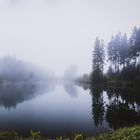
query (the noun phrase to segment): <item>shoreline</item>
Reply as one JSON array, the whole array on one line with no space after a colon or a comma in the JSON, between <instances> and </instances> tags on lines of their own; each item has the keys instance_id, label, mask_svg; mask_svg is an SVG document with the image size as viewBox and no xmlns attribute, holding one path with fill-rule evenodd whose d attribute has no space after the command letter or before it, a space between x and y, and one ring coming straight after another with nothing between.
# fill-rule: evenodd
<instances>
[{"instance_id":1,"label":"shoreline","mask_svg":"<svg viewBox=\"0 0 140 140\"><path fill-rule=\"evenodd\" d=\"M64 137L66 136L62 137L62 136L54 138L47 138L46 136L42 136L40 132L38 131L34 132L36 131L31 131L31 132L30 136L26 137L21 136L16 133L15 131L11 132L7 131L3 132L0 132L0 140L120 140L122 139L133 140L131 139L136 140L140 139L140 125L136 125L132 127L127 127L118 129L114 131L111 131L107 133L100 134L96 136L85 136L81 134L75 134L69 137Z\"/></svg>"}]
</instances>

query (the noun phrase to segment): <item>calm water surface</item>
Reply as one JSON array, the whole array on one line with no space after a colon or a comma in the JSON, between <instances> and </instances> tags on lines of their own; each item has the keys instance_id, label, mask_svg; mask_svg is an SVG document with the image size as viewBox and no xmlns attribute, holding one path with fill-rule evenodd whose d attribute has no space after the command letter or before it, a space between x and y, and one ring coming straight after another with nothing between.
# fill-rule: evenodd
<instances>
[{"instance_id":1,"label":"calm water surface","mask_svg":"<svg viewBox=\"0 0 140 140\"><path fill-rule=\"evenodd\" d=\"M0 88L0 130L14 130L18 132L23 135L29 135L30 131L33 130L41 131L41 133L49 137L61 135L66 136L71 135L75 133L82 133L88 135L94 135L115 129L121 127L132 125L140 123L140 96L138 92L134 92L129 90L113 89L104 89L96 87L91 87L88 85L78 85L78 86L73 83L66 82L61 84L47 83L36 83L38 84L21 83L1 85Z\"/></svg>"}]
</instances>

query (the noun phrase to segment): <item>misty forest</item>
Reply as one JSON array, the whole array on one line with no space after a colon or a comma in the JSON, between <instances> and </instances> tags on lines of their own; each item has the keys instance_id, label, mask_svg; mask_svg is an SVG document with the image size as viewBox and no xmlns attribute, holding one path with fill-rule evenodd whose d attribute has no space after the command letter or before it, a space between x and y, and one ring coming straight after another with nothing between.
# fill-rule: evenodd
<instances>
[{"instance_id":1,"label":"misty forest","mask_svg":"<svg viewBox=\"0 0 140 140\"><path fill-rule=\"evenodd\" d=\"M103 1L99 0L67 0L69 1L61 0L24 0L1 0L0 3L0 92L0 140L49 140L47 139L66 140L140 140L140 17L139 0L123 0L109 0Z\"/></svg>"}]
</instances>

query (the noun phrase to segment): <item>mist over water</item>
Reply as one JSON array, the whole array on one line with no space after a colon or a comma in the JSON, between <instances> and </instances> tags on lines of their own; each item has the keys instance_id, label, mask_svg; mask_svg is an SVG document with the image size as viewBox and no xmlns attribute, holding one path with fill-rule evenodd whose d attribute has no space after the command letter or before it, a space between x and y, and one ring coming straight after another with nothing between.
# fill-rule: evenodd
<instances>
[{"instance_id":1,"label":"mist over water","mask_svg":"<svg viewBox=\"0 0 140 140\"><path fill-rule=\"evenodd\" d=\"M69 136L77 133L81 133L87 135L95 135L115 129L131 126L140 123L140 100L139 89L127 89L105 87L92 85L90 74L92 67L92 58L94 41L97 36L101 39L103 38L106 46L112 35L118 33L119 31L124 32L129 36L133 27L140 25L140 7L139 9L140 1L138 0L105 0L107 1L99 0L0 0L0 125L0 130L7 131L11 131L15 130L24 136L29 135L31 130L41 131L41 133L49 137L64 136ZM105 70L107 70L107 66L105 64Z\"/></svg>"}]
</instances>

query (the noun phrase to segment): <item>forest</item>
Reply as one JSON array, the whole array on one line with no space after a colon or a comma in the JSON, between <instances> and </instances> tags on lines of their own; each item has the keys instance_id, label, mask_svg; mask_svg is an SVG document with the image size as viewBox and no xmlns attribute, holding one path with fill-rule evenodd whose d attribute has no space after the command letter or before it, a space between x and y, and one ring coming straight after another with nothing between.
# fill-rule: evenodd
<instances>
[{"instance_id":1,"label":"forest","mask_svg":"<svg viewBox=\"0 0 140 140\"><path fill-rule=\"evenodd\" d=\"M110 41L105 46L103 40L101 40L97 37L95 41L94 48L92 54L92 71L90 75L90 81L94 83L98 83L105 82L113 84L117 83L122 85L136 84L140 84L140 28L134 27L130 36L129 38L126 34L127 33L122 33L120 32L115 35L111 37Z\"/></svg>"}]
</instances>

